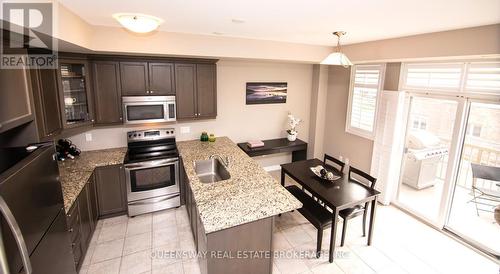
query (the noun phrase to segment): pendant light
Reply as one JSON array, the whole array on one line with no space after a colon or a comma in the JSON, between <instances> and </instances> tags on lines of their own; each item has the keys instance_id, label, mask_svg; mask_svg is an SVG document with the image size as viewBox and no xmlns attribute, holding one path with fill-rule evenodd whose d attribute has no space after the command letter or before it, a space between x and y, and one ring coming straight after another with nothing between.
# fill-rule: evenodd
<instances>
[{"instance_id":1,"label":"pendant light","mask_svg":"<svg viewBox=\"0 0 500 274\"><path fill-rule=\"evenodd\" d=\"M341 52L340 38L347 33L343 31L335 31L337 32L333 32L333 35L337 36L338 42L335 51L327 56L320 64L329 65L341 65L345 67L347 67L353 65L346 55Z\"/></svg>"}]
</instances>

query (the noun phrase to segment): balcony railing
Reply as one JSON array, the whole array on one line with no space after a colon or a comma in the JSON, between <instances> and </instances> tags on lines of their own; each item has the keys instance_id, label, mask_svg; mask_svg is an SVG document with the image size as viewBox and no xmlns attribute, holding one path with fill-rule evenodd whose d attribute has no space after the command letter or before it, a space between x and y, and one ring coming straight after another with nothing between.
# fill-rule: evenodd
<instances>
[{"instance_id":1,"label":"balcony railing","mask_svg":"<svg viewBox=\"0 0 500 274\"><path fill-rule=\"evenodd\" d=\"M471 189L472 183L472 176L471 163L486 165L496 166L500 166L500 151L489 147L475 145L469 144L465 144L463 149L457 185L466 188ZM448 160L448 155L441 159L441 160L438 164L437 174L437 178L444 180L446 175L446 171Z\"/></svg>"}]
</instances>

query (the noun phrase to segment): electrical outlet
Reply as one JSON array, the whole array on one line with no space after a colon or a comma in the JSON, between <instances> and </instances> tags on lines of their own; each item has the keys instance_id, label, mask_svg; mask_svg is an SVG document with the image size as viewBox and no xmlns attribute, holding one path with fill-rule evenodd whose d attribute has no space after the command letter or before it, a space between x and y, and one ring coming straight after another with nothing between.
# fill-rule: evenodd
<instances>
[{"instance_id":1,"label":"electrical outlet","mask_svg":"<svg viewBox=\"0 0 500 274\"><path fill-rule=\"evenodd\" d=\"M91 142L92 140L92 134L90 133L85 133L85 138L87 142Z\"/></svg>"},{"instance_id":2,"label":"electrical outlet","mask_svg":"<svg viewBox=\"0 0 500 274\"><path fill-rule=\"evenodd\" d=\"M184 127L180 127L180 133L182 134L186 134L190 133L190 127L186 126L182 126Z\"/></svg>"}]
</instances>

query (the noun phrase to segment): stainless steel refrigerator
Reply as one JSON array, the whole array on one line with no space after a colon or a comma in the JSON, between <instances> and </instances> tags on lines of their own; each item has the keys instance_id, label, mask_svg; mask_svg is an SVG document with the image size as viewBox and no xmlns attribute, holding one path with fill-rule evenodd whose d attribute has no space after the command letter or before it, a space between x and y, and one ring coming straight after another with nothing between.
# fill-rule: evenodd
<instances>
[{"instance_id":1,"label":"stainless steel refrigerator","mask_svg":"<svg viewBox=\"0 0 500 274\"><path fill-rule=\"evenodd\" d=\"M63 203L62 189L58 178L59 174L57 163L54 157L55 152L53 144L42 144L33 150L28 150L24 147L10 148L0 148L0 266L0 273L76 273Z\"/></svg>"}]
</instances>

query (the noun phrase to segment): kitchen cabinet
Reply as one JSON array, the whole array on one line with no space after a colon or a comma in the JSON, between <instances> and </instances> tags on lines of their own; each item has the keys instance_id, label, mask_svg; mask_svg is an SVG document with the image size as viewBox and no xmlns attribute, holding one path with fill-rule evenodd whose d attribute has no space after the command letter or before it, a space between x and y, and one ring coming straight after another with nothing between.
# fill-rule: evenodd
<instances>
[{"instance_id":1,"label":"kitchen cabinet","mask_svg":"<svg viewBox=\"0 0 500 274\"><path fill-rule=\"evenodd\" d=\"M47 231L44 237L30 257L30 261L35 273L64 273L66 274L77 273L75 269L75 265L72 260L74 255L69 244L68 233L66 233L66 224L64 209L61 209L61 211L56 218Z\"/></svg>"},{"instance_id":2,"label":"kitchen cabinet","mask_svg":"<svg viewBox=\"0 0 500 274\"><path fill-rule=\"evenodd\" d=\"M93 173L87 183L88 185L88 193L90 208L91 218L92 224L94 228L96 227L99 216L98 200L97 193L96 182L95 177L95 173Z\"/></svg>"},{"instance_id":3,"label":"kitchen cabinet","mask_svg":"<svg viewBox=\"0 0 500 274\"><path fill-rule=\"evenodd\" d=\"M167 95L175 95L174 76L174 69L172 63L152 62L120 62L121 91L123 96L143 96L160 95L164 96Z\"/></svg>"},{"instance_id":4,"label":"kitchen cabinet","mask_svg":"<svg viewBox=\"0 0 500 274\"><path fill-rule=\"evenodd\" d=\"M132 96L136 95L141 96L145 96L148 89L148 71L147 62L120 62L120 78L122 91L122 95L127 96Z\"/></svg>"},{"instance_id":5,"label":"kitchen cabinet","mask_svg":"<svg viewBox=\"0 0 500 274\"><path fill-rule=\"evenodd\" d=\"M31 92L30 73L29 69L25 68L23 69L0 69L0 133L1 133L18 126L34 120L34 113L31 100Z\"/></svg>"},{"instance_id":6,"label":"kitchen cabinet","mask_svg":"<svg viewBox=\"0 0 500 274\"><path fill-rule=\"evenodd\" d=\"M73 128L91 124L94 122L93 117L93 111L92 98L89 85L90 81L89 72L89 64L86 60L80 59L60 59L59 62L58 79L61 108L62 120L63 128Z\"/></svg>"},{"instance_id":7,"label":"kitchen cabinet","mask_svg":"<svg viewBox=\"0 0 500 274\"><path fill-rule=\"evenodd\" d=\"M200 119L215 118L217 114L216 83L216 68L215 64L175 64L175 82L176 88L177 118L181 120L184 119Z\"/></svg>"},{"instance_id":8,"label":"kitchen cabinet","mask_svg":"<svg viewBox=\"0 0 500 274\"><path fill-rule=\"evenodd\" d=\"M113 165L109 166L99 167L95 169L95 181L97 192L99 213L99 217L106 217L125 213L127 210L127 205L125 181L125 177L123 167L122 165Z\"/></svg>"},{"instance_id":9,"label":"kitchen cabinet","mask_svg":"<svg viewBox=\"0 0 500 274\"><path fill-rule=\"evenodd\" d=\"M174 65L170 63L149 63L149 87L150 95L175 95L174 74Z\"/></svg>"},{"instance_id":10,"label":"kitchen cabinet","mask_svg":"<svg viewBox=\"0 0 500 274\"><path fill-rule=\"evenodd\" d=\"M47 140L61 132L62 128L61 114L59 100L59 93L57 75L57 69L41 69L35 68L30 71L34 102L36 121L39 137L43 141Z\"/></svg>"},{"instance_id":11,"label":"kitchen cabinet","mask_svg":"<svg viewBox=\"0 0 500 274\"><path fill-rule=\"evenodd\" d=\"M80 193L67 214L68 231L69 231L72 244L73 254L76 268L79 269L83 261L94 231L96 226L91 217L92 215L91 210L90 195L91 191L90 184L86 184Z\"/></svg>"},{"instance_id":12,"label":"kitchen cabinet","mask_svg":"<svg viewBox=\"0 0 500 274\"><path fill-rule=\"evenodd\" d=\"M177 119L194 119L197 117L196 100L196 64L175 64L175 70L176 97Z\"/></svg>"},{"instance_id":13,"label":"kitchen cabinet","mask_svg":"<svg viewBox=\"0 0 500 274\"><path fill-rule=\"evenodd\" d=\"M119 62L105 61L94 61L92 64L93 87L95 102L95 125L103 125L122 124L123 119L121 96L120 73L120 69Z\"/></svg>"},{"instance_id":14,"label":"kitchen cabinet","mask_svg":"<svg viewBox=\"0 0 500 274\"><path fill-rule=\"evenodd\" d=\"M90 201L90 188L87 183L82 191L78 200L78 206L80 213L80 220L81 224L80 237L82 243L89 243L94 228L94 224L91 218L92 212L91 214Z\"/></svg>"},{"instance_id":15,"label":"kitchen cabinet","mask_svg":"<svg viewBox=\"0 0 500 274\"><path fill-rule=\"evenodd\" d=\"M196 64L196 71L197 103L197 118L215 118L217 114L217 105L216 82L216 68L215 64Z\"/></svg>"},{"instance_id":16,"label":"kitchen cabinet","mask_svg":"<svg viewBox=\"0 0 500 274\"><path fill-rule=\"evenodd\" d=\"M186 201L186 206L196 248L198 253L207 254L237 254L240 252L253 252L272 251L272 245L273 217L270 217L214 232L206 233L187 177L185 177ZM252 258L235 258L230 260L208 256L199 258L200 272L204 274L245 273L272 273L272 256L268 258L263 257L258 259Z\"/></svg>"}]
</instances>

